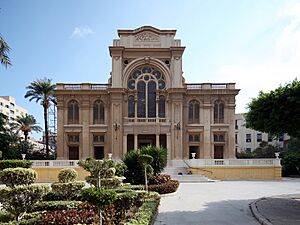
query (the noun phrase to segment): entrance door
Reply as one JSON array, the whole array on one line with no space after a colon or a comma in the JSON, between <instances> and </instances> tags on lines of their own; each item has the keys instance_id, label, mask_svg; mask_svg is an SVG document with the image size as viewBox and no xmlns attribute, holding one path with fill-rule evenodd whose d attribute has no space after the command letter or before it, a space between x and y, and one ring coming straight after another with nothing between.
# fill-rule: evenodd
<instances>
[{"instance_id":1,"label":"entrance door","mask_svg":"<svg viewBox=\"0 0 300 225\"><path fill-rule=\"evenodd\" d=\"M79 160L79 146L69 146L69 160Z\"/></svg>"},{"instance_id":2,"label":"entrance door","mask_svg":"<svg viewBox=\"0 0 300 225\"><path fill-rule=\"evenodd\" d=\"M214 148L214 159L223 159L224 158L223 153L223 146L217 145L215 145Z\"/></svg>"},{"instance_id":3,"label":"entrance door","mask_svg":"<svg viewBox=\"0 0 300 225\"><path fill-rule=\"evenodd\" d=\"M153 145L155 146L156 144L156 135L138 135L138 148L140 148L144 146Z\"/></svg>"},{"instance_id":4,"label":"entrance door","mask_svg":"<svg viewBox=\"0 0 300 225\"><path fill-rule=\"evenodd\" d=\"M97 159L103 159L104 157L104 146L94 146L94 158Z\"/></svg>"}]
</instances>

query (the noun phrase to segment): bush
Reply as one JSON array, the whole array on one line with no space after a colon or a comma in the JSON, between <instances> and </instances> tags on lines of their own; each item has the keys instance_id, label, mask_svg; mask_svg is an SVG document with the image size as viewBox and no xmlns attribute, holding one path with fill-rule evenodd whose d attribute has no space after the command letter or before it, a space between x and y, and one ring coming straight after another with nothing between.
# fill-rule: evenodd
<instances>
[{"instance_id":1,"label":"bush","mask_svg":"<svg viewBox=\"0 0 300 225\"><path fill-rule=\"evenodd\" d=\"M3 170L7 168L15 168L19 167L26 168L30 168L32 166L33 162L28 160L0 160L0 170Z\"/></svg>"},{"instance_id":2,"label":"bush","mask_svg":"<svg viewBox=\"0 0 300 225\"><path fill-rule=\"evenodd\" d=\"M35 180L37 176L37 174L35 170L24 168L7 168L9 169L4 169L4 170L0 172L0 180L7 186L12 188L16 186L17 185L28 185L32 184Z\"/></svg>"},{"instance_id":3,"label":"bush","mask_svg":"<svg viewBox=\"0 0 300 225\"><path fill-rule=\"evenodd\" d=\"M300 172L300 152L296 151L288 151L283 155L282 162L284 174L285 176L292 175L298 175Z\"/></svg>"},{"instance_id":4,"label":"bush","mask_svg":"<svg viewBox=\"0 0 300 225\"><path fill-rule=\"evenodd\" d=\"M75 208L79 206L82 202L80 201L42 201L33 205L33 206L30 210L30 212L45 211L46 211L65 210Z\"/></svg>"},{"instance_id":5,"label":"bush","mask_svg":"<svg viewBox=\"0 0 300 225\"><path fill-rule=\"evenodd\" d=\"M176 192L179 186L179 181L175 180L169 180L168 182L161 184L153 185L149 185L148 189L150 190L148 191L154 191L159 193L160 194L164 194Z\"/></svg>"},{"instance_id":6,"label":"bush","mask_svg":"<svg viewBox=\"0 0 300 225\"><path fill-rule=\"evenodd\" d=\"M101 189L93 188L86 188L81 191L82 198L93 205L94 205L101 208L102 206L111 204L113 202L117 199L117 195L116 191L113 190L100 188Z\"/></svg>"},{"instance_id":7,"label":"bush","mask_svg":"<svg viewBox=\"0 0 300 225\"><path fill-rule=\"evenodd\" d=\"M115 166L116 170L116 171L115 175L119 177L123 177L125 172L127 168L127 166L122 162L117 162Z\"/></svg>"},{"instance_id":8,"label":"bush","mask_svg":"<svg viewBox=\"0 0 300 225\"><path fill-rule=\"evenodd\" d=\"M54 194L61 197L62 199L69 200L79 195L80 194L80 190L85 186L85 182L81 181L76 181L78 182L62 183L53 183L51 186L52 190Z\"/></svg>"},{"instance_id":9,"label":"bush","mask_svg":"<svg viewBox=\"0 0 300 225\"><path fill-rule=\"evenodd\" d=\"M115 206L113 207L115 212L113 222L114 220L115 224L118 224L126 218L126 213L133 207L140 207L144 201L144 196L145 198L146 192L144 191L140 192L132 191L126 191L128 192L119 193L116 200L115 200L113 204ZM107 217L106 213L105 215L106 210L104 210L104 217Z\"/></svg>"},{"instance_id":10,"label":"bush","mask_svg":"<svg viewBox=\"0 0 300 225\"><path fill-rule=\"evenodd\" d=\"M41 224L46 225L50 225L56 224L54 225L79 224L99 224L99 216L97 215L96 210L93 206L86 204L80 204L77 209L59 210L55 211L51 211L44 213L41 217Z\"/></svg>"},{"instance_id":11,"label":"bush","mask_svg":"<svg viewBox=\"0 0 300 225\"><path fill-rule=\"evenodd\" d=\"M85 160L79 160L78 165L82 167L89 172L90 172L91 175L86 177L86 181L91 184L95 186L97 186L98 177L100 174L101 185L103 181L103 186L109 186L111 184L114 186L119 185L122 183L122 179L115 180L112 178L118 178L115 176L116 170L113 160L96 160L92 158L88 158ZM107 180L105 179L111 179L106 182L102 180Z\"/></svg>"},{"instance_id":12,"label":"bush","mask_svg":"<svg viewBox=\"0 0 300 225\"><path fill-rule=\"evenodd\" d=\"M150 194L149 198L148 198L138 210L134 217L125 223L123 224L126 225L149 225L154 223L155 215L157 214L158 208L160 202L160 198L159 195L155 194Z\"/></svg>"},{"instance_id":13,"label":"bush","mask_svg":"<svg viewBox=\"0 0 300 225\"><path fill-rule=\"evenodd\" d=\"M125 154L123 158L123 162L126 164L127 168L127 169L125 172L126 182L128 182L132 184L143 184L145 183L144 176L144 169L143 167L139 162L138 160L140 153L139 149L134 151L130 151Z\"/></svg>"},{"instance_id":14,"label":"bush","mask_svg":"<svg viewBox=\"0 0 300 225\"><path fill-rule=\"evenodd\" d=\"M145 146L141 148L141 154L150 155L153 159L154 160L150 164L153 169L154 175L157 175L163 171L167 164L167 150L163 148L158 148L154 146L148 145L150 146Z\"/></svg>"},{"instance_id":15,"label":"bush","mask_svg":"<svg viewBox=\"0 0 300 225\"><path fill-rule=\"evenodd\" d=\"M9 213L4 211L0 211L0 222L8 222L14 219L13 215Z\"/></svg>"},{"instance_id":16,"label":"bush","mask_svg":"<svg viewBox=\"0 0 300 225\"><path fill-rule=\"evenodd\" d=\"M37 186L18 186L12 189L10 188L6 188L0 189L0 202L5 210L13 215L14 215L15 219L18 220L28 211L32 208L35 203L42 199L42 196L49 191L49 187L45 185L41 185Z\"/></svg>"},{"instance_id":17,"label":"bush","mask_svg":"<svg viewBox=\"0 0 300 225\"><path fill-rule=\"evenodd\" d=\"M58 175L58 179L60 183L67 183L76 181L76 180L78 176L78 174L76 170L71 168L65 168L60 171Z\"/></svg>"},{"instance_id":18,"label":"bush","mask_svg":"<svg viewBox=\"0 0 300 225\"><path fill-rule=\"evenodd\" d=\"M101 186L102 187L107 187L114 188L120 186L122 183L122 179L119 177L115 177L111 178L107 178L103 179L100 180ZM96 187L97 185L97 179L90 176L87 176L85 179L87 183L91 184Z\"/></svg>"},{"instance_id":19,"label":"bush","mask_svg":"<svg viewBox=\"0 0 300 225\"><path fill-rule=\"evenodd\" d=\"M157 184L155 185L167 183L171 178L170 175L165 174L161 174L159 175L150 177L149 182L149 184Z\"/></svg>"}]
</instances>

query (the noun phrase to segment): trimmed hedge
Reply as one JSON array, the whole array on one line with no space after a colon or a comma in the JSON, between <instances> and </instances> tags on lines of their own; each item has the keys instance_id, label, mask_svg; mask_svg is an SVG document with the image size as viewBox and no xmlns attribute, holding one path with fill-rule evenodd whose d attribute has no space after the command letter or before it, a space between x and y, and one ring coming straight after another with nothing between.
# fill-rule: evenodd
<instances>
[{"instance_id":1,"label":"trimmed hedge","mask_svg":"<svg viewBox=\"0 0 300 225\"><path fill-rule=\"evenodd\" d=\"M153 176L149 178L149 185L154 184L161 184L166 183L171 179L170 175L164 174L158 174L160 175Z\"/></svg>"},{"instance_id":2,"label":"trimmed hedge","mask_svg":"<svg viewBox=\"0 0 300 225\"><path fill-rule=\"evenodd\" d=\"M5 210L13 215L17 220L21 218L24 214L32 208L34 204L40 200L44 194L45 194L49 191L49 187L46 185L37 185L33 186L18 186L12 189L10 188L6 188L0 189L0 201L2 205L2 206Z\"/></svg>"},{"instance_id":3,"label":"trimmed hedge","mask_svg":"<svg viewBox=\"0 0 300 225\"><path fill-rule=\"evenodd\" d=\"M7 168L0 172L0 180L7 186L13 188L18 185L28 185L32 184L36 180L37 174L37 172L29 168Z\"/></svg>"},{"instance_id":4,"label":"trimmed hedge","mask_svg":"<svg viewBox=\"0 0 300 225\"><path fill-rule=\"evenodd\" d=\"M160 196L156 193L150 193L148 198L139 209L133 218L126 222L124 225L149 225L153 224L154 221L158 210L158 208L160 201Z\"/></svg>"},{"instance_id":5,"label":"trimmed hedge","mask_svg":"<svg viewBox=\"0 0 300 225\"><path fill-rule=\"evenodd\" d=\"M30 211L30 212L45 211L46 211L65 210L75 208L83 202L80 201L42 201L33 205L33 206Z\"/></svg>"},{"instance_id":6,"label":"trimmed hedge","mask_svg":"<svg viewBox=\"0 0 300 225\"><path fill-rule=\"evenodd\" d=\"M175 180L170 180L167 182L162 184L154 185L149 185L148 190L149 188L149 191L159 192L157 193L161 194L166 194L176 192L179 186L179 181Z\"/></svg>"},{"instance_id":7,"label":"trimmed hedge","mask_svg":"<svg viewBox=\"0 0 300 225\"><path fill-rule=\"evenodd\" d=\"M78 174L76 170L72 168L67 168L60 170L60 171L58 175L58 179L60 183L67 183L76 181L76 180L78 176Z\"/></svg>"},{"instance_id":8,"label":"trimmed hedge","mask_svg":"<svg viewBox=\"0 0 300 225\"><path fill-rule=\"evenodd\" d=\"M75 181L77 182L63 183L53 183L51 186L52 190L55 195L59 196L64 199L69 200L77 196L79 196L81 189L85 186L85 182L81 181Z\"/></svg>"},{"instance_id":9,"label":"trimmed hedge","mask_svg":"<svg viewBox=\"0 0 300 225\"><path fill-rule=\"evenodd\" d=\"M32 166L33 162L29 160L0 160L0 170L3 170L7 168L15 168L19 167L26 168L30 168Z\"/></svg>"},{"instance_id":10,"label":"trimmed hedge","mask_svg":"<svg viewBox=\"0 0 300 225\"><path fill-rule=\"evenodd\" d=\"M13 215L9 213L4 211L0 211L0 222L8 222L14 219Z\"/></svg>"}]
</instances>

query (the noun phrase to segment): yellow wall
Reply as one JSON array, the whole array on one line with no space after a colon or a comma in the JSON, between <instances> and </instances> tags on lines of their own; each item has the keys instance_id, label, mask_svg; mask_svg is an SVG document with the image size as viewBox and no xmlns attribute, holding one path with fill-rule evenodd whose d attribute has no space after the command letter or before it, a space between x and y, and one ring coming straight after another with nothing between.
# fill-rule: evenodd
<instances>
[{"instance_id":1,"label":"yellow wall","mask_svg":"<svg viewBox=\"0 0 300 225\"><path fill-rule=\"evenodd\" d=\"M58 181L58 174L61 169L64 169L62 168L31 168L33 169L38 173L37 180L37 182L54 182ZM78 173L78 179L76 180L82 181L80 180L84 181L86 176L89 176L90 174L90 173L79 167L80 168L74 168Z\"/></svg>"},{"instance_id":2,"label":"yellow wall","mask_svg":"<svg viewBox=\"0 0 300 225\"><path fill-rule=\"evenodd\" d=\"M187 170L194 174L200 174L208 177L212 179L223 180L281 180L281 166L276 166L272 167L268 166L243 166L227 166L225 167L219 166L217 167L205 167L191 168Z\"/></svg>"},{"instance_id":3,"label":"yellow wall","mask_svg":"<svg viewBox=\"0 0 300 225\"><path fill-rule=\"evenodd\" d=\"M205 167L191 168L187 170L192 172L190 173L196 174L200 174L208 177L212 179L223 180L281 180L281 166L273 166L275 167L267 166L238 166L234 166L228 167L219 166L217 167ZM33 168L38 174L37 182L54 182L58 181L58 173L63 168ZM78 180L85 180L85 177L91 175L82 168L74 168L78 173Z\"/></svg>"}]
</instances>

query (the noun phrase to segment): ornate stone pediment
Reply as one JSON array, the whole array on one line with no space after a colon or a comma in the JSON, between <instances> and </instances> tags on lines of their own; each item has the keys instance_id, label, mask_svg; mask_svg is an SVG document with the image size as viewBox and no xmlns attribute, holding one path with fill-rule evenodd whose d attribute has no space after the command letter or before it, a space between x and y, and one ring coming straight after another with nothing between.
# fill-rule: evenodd
<instances>
[{"instance_id":1,"label":"ornate stone pediment","mask_svg":"<svg viewBox=\"0 0 300 225\"><path fill-rule=\"evenodd\" d=\"M156 42L160 41L160 39L159 35L157 35L151 32L145 31L147 32L138 33L140 34L135 35L135 41L148 42Z\"/></svg>"}]
</instances>

